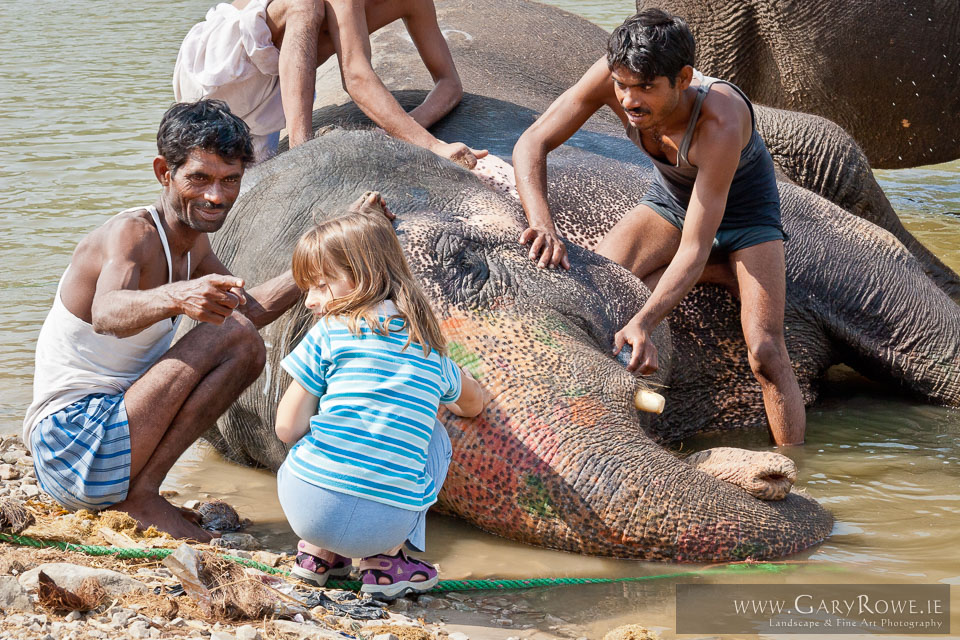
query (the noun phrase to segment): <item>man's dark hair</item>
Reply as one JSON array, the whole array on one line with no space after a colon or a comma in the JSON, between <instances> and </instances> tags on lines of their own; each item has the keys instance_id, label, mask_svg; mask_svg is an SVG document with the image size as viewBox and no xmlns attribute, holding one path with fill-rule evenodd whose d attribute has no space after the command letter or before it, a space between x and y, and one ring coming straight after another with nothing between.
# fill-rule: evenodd
<instances>
[{"instance_id":1,"label":"man's dark hair","mask_svg":"<svg viewBox=\"0 0 960 640\"><path fill-rule=\"evenodd\" d=\"M177 103L168 109L161 120L157 136L158 153L165 159L172 173L185 162L190 152L195 149L212 152L227 160L239 160L245 165L253 161L254 157L252 138L247 124L232 113L225 102L212 99L204 99L191 103Z\"/></svg>"},{"instance_id":2,"label":"man's dark hair","mask_svg":"<svg viewBox=\"0 0 960 640\"><path fill-rule=\"evenodd\" d=\"M610 70L620 66L638 75L645 81L651 81L658 76L667 76L672 87L683 66L693 66L695 61L695 43L692 33L684 20L661 9L647 9L629 18L614 30L608 41L607 63Z\"/></svg>"}]
</instances>

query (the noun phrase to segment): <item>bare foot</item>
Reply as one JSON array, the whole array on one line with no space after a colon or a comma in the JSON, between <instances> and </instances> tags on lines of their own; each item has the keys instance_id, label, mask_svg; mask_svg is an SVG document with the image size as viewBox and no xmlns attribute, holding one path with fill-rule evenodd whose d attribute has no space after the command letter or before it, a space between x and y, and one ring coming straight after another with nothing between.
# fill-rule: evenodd
<instances>
[{"instance_id":1,"label":"bare foot","mask_svg":"<svg viewBox=\"0 0 960 640\"><path fill-rule=\"evenodd\" d=\"M389 220L393 221L396 217L388 208L384 198L376 191L367 191L360 198L350 205L349 210L358 213L378 213L383 215Z\"/></svg>"},{"instance_id":2,"label":"bare foot","mask_svg":"<svg viewBox=\"0 0 960 640\"><path fill-rule=\"evenodd\" d=\"M125 512L135 519L143 529L153 526L179 539L189 539L201 542L209 542L213 537L210 533L191 523L185 518L179 508L173 505L156 493L149 493L145 495L128 495L127 499L112 506L111 509Z\"/></svg>"}]
</instances>

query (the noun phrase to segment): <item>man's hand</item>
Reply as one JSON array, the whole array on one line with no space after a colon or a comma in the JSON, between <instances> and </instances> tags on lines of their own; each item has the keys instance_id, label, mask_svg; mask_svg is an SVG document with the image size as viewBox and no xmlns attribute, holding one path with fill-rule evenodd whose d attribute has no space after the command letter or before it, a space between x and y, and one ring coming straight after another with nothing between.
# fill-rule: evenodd
<instances>
[{"instance_id":1,"label":"man's hand","mask_svg":"<svg viewBox=\"0 0 960 640\"><path fill-rule=\"evenodd\" d=\"M220 325L241 304L247 300L242 288L245 283L240 278L218 274L209 274L199 278L175 283L171 286L171 295L179 312L195 320Z\"/></svg>"},{"instance_id":2,"label":"man's hand","mask_svg":"<svg viewBox=\"0 0 960 640\"><path fill-rule=\"evenodd\" d=\"M619 331L614 335L614 343L613 356L618 355L625 344L630 344L632 348L631 358L627 368L631 372L638 371L642 375L650 375L658 369L657 349L650 338L649 332L642 327L640 323L635 316Z\"/></svg>"},{"instance_id":3,"label":"man's hand","mask_svg":"<svg viewBox=\"0 0 960 640\"><path fill-rule=\"evenodd\" d=\"M566 269L570 268L567 252L564 242L560 239L555 230L550 230L530 227L523 231L519 239L520 244L531 244L528 258L538 263L538 267L545 268L553 268L559 265Z\"/></svg>"},{"instance_id":4,"label":"man's hand","mask_svg":"<svg viewBox=\"0 0 960 640\"><path fill-rule=\"evenodd\" d=\"M396 215L389 210L385 200L379 192L375 191L366 191L361 197L349 206L349 211L359 213L365 213L382 214L390 221L396 220Z\"/></svg>"},{"instance_id":5,"label":"man's hand","mask_svg":"<svg viewBox=\"0 0 960 640\"><path fill-rule=\"evenodd\" d=\"M449 143L438 141L438 143L432 146L430 150L435 153L450 160L455 163L468 169L473 169L476 165L478 159L488 156L488 150L474 150L462 143L457 142Z\"/></svg>"}]
</instances>

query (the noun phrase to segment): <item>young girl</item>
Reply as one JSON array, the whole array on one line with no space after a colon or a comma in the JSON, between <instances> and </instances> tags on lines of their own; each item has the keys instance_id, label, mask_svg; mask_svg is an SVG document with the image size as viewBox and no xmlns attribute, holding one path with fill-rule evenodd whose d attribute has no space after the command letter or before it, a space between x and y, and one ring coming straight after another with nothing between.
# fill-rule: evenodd
<instances>
[{"instance_id":1,"label":"young girl","mask_svg":"<svg viewBox=\"0 0 960 640\"><path fill-rule=\"evenodd\" d=\"M445 355L445 341L427 299L411 275L392 226L379 208L376 212L349 212L323 222L302 235L293 253L293 274L298 286L307 291L306 306L318 316L318 322L281 364L294 379L277 408L276 432L281 441L294 444L277 475L280 502L293 530L302 538L293 574L320 586L330 577L350 574L352 558L361 557L362 592L389 599L414 591L426 591L437 583L437 572L431 564L404 555L403 544L423 552L426 514L446 476L451 453L449 438L435 415L441 402L459 416L478 416L484 404L481 386Z\"/></svg>"}]
</instances>

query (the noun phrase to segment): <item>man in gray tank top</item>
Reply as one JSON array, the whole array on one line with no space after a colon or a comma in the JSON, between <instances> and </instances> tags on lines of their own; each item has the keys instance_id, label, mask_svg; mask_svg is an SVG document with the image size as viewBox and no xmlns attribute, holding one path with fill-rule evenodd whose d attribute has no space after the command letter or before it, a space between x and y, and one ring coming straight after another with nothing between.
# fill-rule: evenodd
<instances>
[{"instance_id":1,"label":"man in gray tank top","mask_svg":"<svg viewBox=\"0 0 960 640\"><path fill-rule=\"evenodd\" d=\"M33 453L37 476L43 489L69 509L114 509L128 512L143 526L153 525L177 537L209 541L211 535L185 519L180 511L159 495L159 486L179 456L211 426L263 369L266 351L257 329L278 317L298 300L300 294L289 271L247 292L243 280L231 274L213 252L207 234L219 230L239 193L245 165L254 158L248 127L221 102L213 100L171 106L161 122L153 168L163 190L154 204L120 212L80 241L60 282L53 305L38 338L33 401L24 422L24 440ZM182 315L200 322L171 348L176 326Z\"/></svg>"},{"instance_id":2,"label":"man in gray tank top","mask_svg":"<svg viewBox=\"0 0 960 640\"><path fill-rule=\"evenodd\" d=\"M685 21L659 9L648 9L625 21L610 37L607 52L520 137L513 154L517 187L529 224L519 239L530 246L530 258L543 267L570 267L565 247L556 232L547 202L546 154L565 142L598 110L607 105L622 121L629 137L654 162L655 180L638 206L626 213L599 244L596 251L626 267L643 280L653 292L641 310L615 335L615 354L629 343L633 352L627 369L647 375L658 369L657 351L649 335L698 281L725 284L739 296L750 365L759 382L772 435L778 445L803 443L805 428L804 405L784 342L785 266L778 194L772 161L755 127L752 104L738 88L728 83L704 77L694 70L695 41Z\"/></svg>"}]
</instances>

